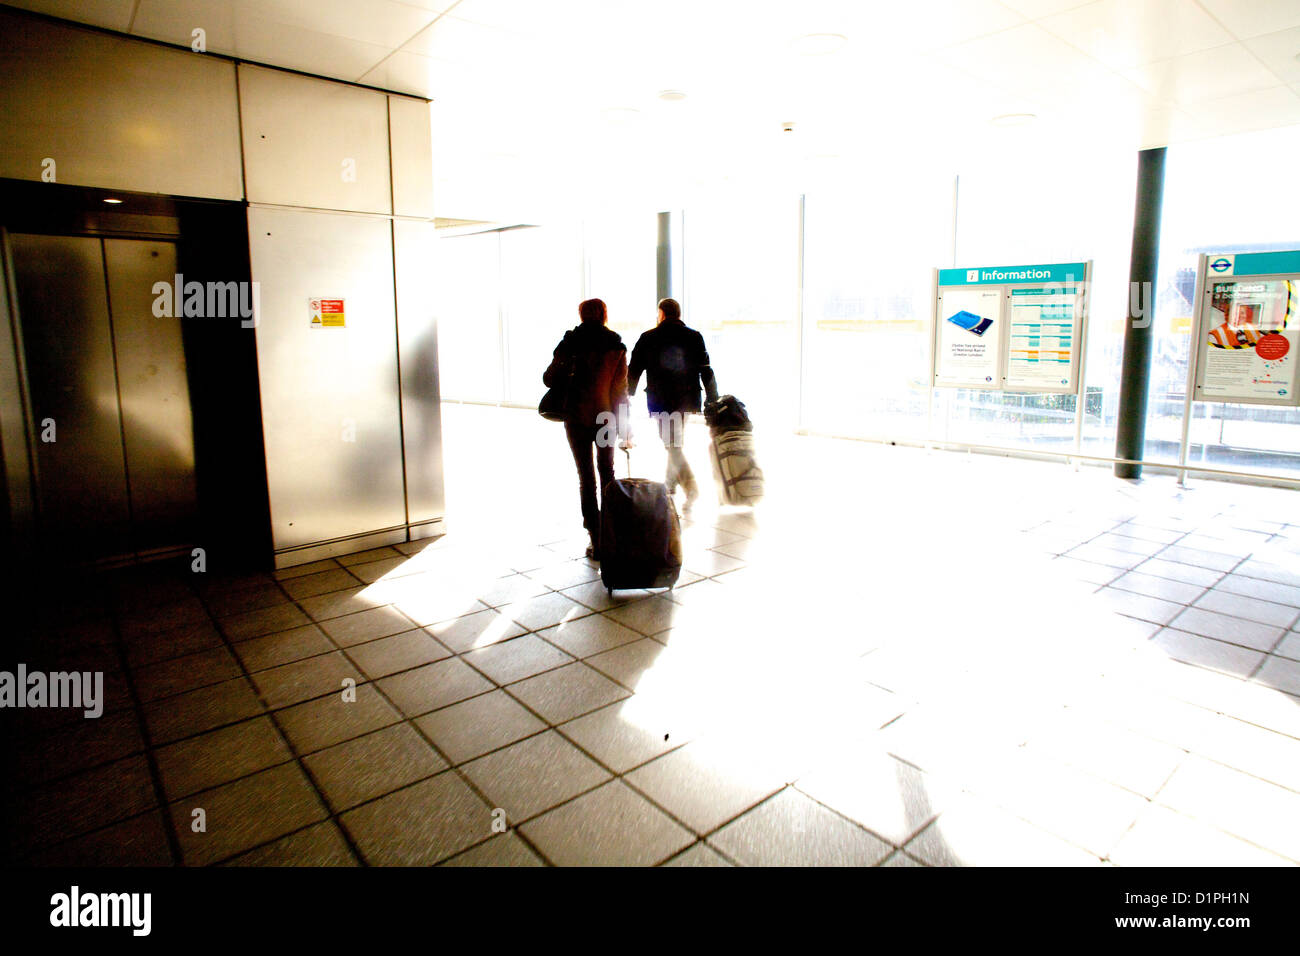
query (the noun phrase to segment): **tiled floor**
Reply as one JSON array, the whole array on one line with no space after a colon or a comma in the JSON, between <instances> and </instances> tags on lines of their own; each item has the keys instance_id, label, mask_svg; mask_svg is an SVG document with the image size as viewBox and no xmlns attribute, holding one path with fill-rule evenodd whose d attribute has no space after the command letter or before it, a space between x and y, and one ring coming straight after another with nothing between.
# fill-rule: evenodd
<instances>
[{"instance_id":1,"label":"tiled floor","mask_svg":"<svg viewBox=\"0 0 1300 956\"><path fill-rule=\"evenodd\" d=\"M108 704L97 721L63 710L5 710L1 716L18 745L2 790L9 806L5 858L31 864L874 865L1296 865L1300 852L1300 499L1295 492L1198 481L1183 491L1168 477L1121 483L1102 470L758 433L770 494L755 514L701 503L684 525L686 571L672 592L607 594L583 554L574 480L560 430L525 412L447 405L445 414L450 532L438 540L383 548L268 574L231 576L156 565L86 581L57 574L9 615L14 636L3 668L104 670ZM655 475L663 452L651 446L634 455L637 473ZM698 426L687 453L700 471L708 467Z\"/></svg>"}]
</instances>

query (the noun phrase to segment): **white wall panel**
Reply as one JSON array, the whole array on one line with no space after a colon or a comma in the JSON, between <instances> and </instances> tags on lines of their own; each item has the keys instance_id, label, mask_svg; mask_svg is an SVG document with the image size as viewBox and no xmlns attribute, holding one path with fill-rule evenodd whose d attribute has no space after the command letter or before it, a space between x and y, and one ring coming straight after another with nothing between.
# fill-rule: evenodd
<instances>
[{"instance_id":1,"label":"white wall panel","mask_svg":"<svg viewBox=\"0 0 1300 956\"><path fill-rule=\"evenodd\" d=\"M243 195L234 64L205 56L122 39L39 20L0 9L0 155L0 177L41 181L44 159L53 159L57 183L207 198L240 199Z\"/></svg>"},{"instance_id":2,"label":"white wall panel","mask_svg":"<svg viewBox=\"0 0 1300 956\"><path fill-rule=\"evenodd\" d=\"M403 524L405 520L399 404L391 224L388 219L290 209L254 207L248 210L253 281L260 283L260 314L256 332L273 536L276 551ZM311 328L308 300L313 297L343 298L347 325L343 328Z\"/></svg>"},{"instance_id":3,"label":"white wall panel","mask_svg":"<svg viewBox=\"0 0 1300 956\"><path fill-rule=\"evenodd\" d=\"M241 64L238 69L247 194L251 202L388 214L392 212L388 144L387 95L337 83Z\"/></svg>"}]
</instances>

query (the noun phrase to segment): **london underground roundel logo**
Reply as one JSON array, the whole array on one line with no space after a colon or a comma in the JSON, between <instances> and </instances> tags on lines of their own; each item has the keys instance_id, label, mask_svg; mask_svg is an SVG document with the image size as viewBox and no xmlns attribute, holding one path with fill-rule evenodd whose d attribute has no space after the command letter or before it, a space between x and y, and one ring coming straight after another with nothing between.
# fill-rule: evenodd
<instances>
[{"instance_id":1,"label":"london underground roundel logo","mask_svg":"<svg viewBox=\"0 0 1300 956\"><path fill-rule=\"evenodd\" d=\"M1220 257L1210 263L1210 268L1220 274L1230 268L1232 264L1230 260L1224 257Z\"/></svg>"}]
</instances>

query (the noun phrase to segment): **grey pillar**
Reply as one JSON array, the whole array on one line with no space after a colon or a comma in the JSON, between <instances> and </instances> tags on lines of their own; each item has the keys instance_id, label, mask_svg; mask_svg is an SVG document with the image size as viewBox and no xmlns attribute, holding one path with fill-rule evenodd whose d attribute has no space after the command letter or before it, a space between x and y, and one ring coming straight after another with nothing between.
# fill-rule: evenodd
<instances>
[{"instance_id":1,"label":"grey pillar","mask_svg":"<svg viewBox=\"0 0 1300 956\"><path fill-rule=\"evenodd\" d=\"M1118 412L1115 457L1134 460L1143 458L1152 348L1154 338L1152 325L1154 309L1166 151L1164 147L1140 151L1130 265L1130 286L1127 324L1125 330ZM1114 467L1116 478L1141 478L1142 466L1117 463Z\"/></svg>"},{"instance_id":2,"label":"grey pillar","mask_svg":"<svg viewBox=\"0 0 1300 956\"><path fill-rule=\"evenodd\" d=\"M656 298L673 297L684 305L684 269L683 214L679 212L660 212L658 218L656 261Z\"/></svg>"}]
</instances>

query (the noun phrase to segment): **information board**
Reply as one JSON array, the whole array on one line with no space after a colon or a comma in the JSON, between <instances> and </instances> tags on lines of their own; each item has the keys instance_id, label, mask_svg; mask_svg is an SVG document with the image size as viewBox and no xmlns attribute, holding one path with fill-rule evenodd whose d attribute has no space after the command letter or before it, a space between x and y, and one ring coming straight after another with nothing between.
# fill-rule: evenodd
<instances>
[{"instance_id":1,"label":"information board","mask_svg":"<svg viewBox=\"0 0 1300 956\"><path fill-rule=\"evenodd\" d=\"M1196 324L1197 361L1195 396L1200 401L1300 406L1300 376L1298 372L1300 345L1300 251L1258 253L1218 254L1202 256L1198 285L1201 291Z\"/></svg>"},{"instance_id":2,"label":"information board","mask_svg":"<svg viewBox=\"0 0 1300 956\"><path fill-rule=\"evenodd\" d=\"M1073 393L1079 388L1078 366L1086 319L1086 298L1091 262L936 270L936 289L931 358L932 384L937 387L977 388L1021 392Z\"/></svg>"}]
</instances>

